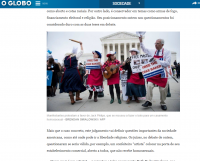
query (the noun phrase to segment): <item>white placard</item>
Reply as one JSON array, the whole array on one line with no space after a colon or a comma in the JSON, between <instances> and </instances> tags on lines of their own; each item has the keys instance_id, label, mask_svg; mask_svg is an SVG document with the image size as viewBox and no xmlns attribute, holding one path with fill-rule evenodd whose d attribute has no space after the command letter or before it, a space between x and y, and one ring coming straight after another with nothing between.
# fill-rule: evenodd
<instances>
[{"instance_id":1,"label":"white placard","mask_svg":"<svg viewBox=\"0 0 200 161\"><path fill-rule=\"evenodd\" d=\"M152 77L159 74L162 74L164 71L161 65L159 60L157 59L154 60L156 61L146 64L142 65L142 73L145 79L148 78Z\"/></svg>"},{"instance_id":2,"label":"white placard","mask_svg":"<svg viewBox=\"0 0 200 161\"><path fill-rule=\"evenodd\" d=\"M87 59L86 64L86 69L101 69L100 62L101 64L101 59L100 58L96 58L94 59Z\"/></svg>"},{"instance_id":3,"label":"white placard","mask_svg":"<svg viewBox=\"0 0 200 161\"><path fill-rule=\"evenodd\" d=\"M152 57L150 55L146 54L137 54L139 55L135 55L131 56L131 65L132 73L137 73L142 72L141 67L143 66L141 65L147 64Z\"/></svg>"}]
</instances>

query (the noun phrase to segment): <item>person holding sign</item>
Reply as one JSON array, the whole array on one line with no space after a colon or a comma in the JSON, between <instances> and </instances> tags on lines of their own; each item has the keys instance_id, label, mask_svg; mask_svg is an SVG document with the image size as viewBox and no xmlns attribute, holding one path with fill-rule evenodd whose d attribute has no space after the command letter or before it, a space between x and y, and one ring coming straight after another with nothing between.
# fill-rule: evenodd
<instances>
[{"instance_id":1,"label":"person holding sign","mask_svg":"<svg viewBox=\"0 0 200 161\"><path fill-rule=\"evenodd\" d=\"M80 42L81 50L77 55L77 48L73 48L73 50L72 51L65 54L64 63L66 69L64 73L60 90L60 93L66 92L67 94L68 92L71 100L71 102L72 106L75 102L74 99L73 92L76 92L76 101L82 100L82 98L80 98L80 93L86 90L86 89L81 80L81 78L78 72L77 66L78 60L81 56L83 53L83 49L82 42Z\"/></svg>"},{"instance_id":2,"label":"person holding sign","mask_svg":"<svg viewBox=\"0 0 200 161\"><path fill-rule=\"evenodd\" d=\"M147 96L147 100L142 106L146 107L151 106L152 106L153 88L157 86L159 86L160 95L160 99L161 109L163 110L167 110L167 107L165 102L168 91L168 72L165 72L165 70L172 69L168 67L171 65L171 53L170 51L163 48L164 44L164 40L162 39L160 39L156 40L155 47L156 49L146 49L142 41L142 36L139 37L140 43L140 45L142 49L146 54L150 55L159 61L161 65L164 69L162 74L160 74L147 78L148 85Z\"/></svg>"},{"instance_id":3,"label":"person holding sign","mask_svg":"<svg viewBox=\"0 0 200 161\"><path fill-rule=\"evenodd\" d=\"M119 74L119 70L117 68L117 72L115 74L111 75L111 77L107 79L107 84L109 85L109 89L111 97L110 105L111 104L114 102L114 98L113 85L115 85L116 93L117 93L118 103L121 104L120 95L120 89L119 82L120 78ZM102 68L103 72L106 74L109 72L106 69L112 65L119 65L120 63L116 58L115 56L116 52L112 51L110 51L107 55L108 59L104 64Z\"/></svg>"},{"instance_id":4,"label":"person holding sign","mask_svg":"<svg viewBox=\"0 0 200 161\"><path fill-rule=\"evenodd\" d=\"M104 88L103 90L103 77L101 69L101 67L103 63L102 61L101 63L101 53L98 51L94 51L92 52L93 54L93 59L94 57L93 61L98 61L100 62L94 63L96 62L92 63L96 65L92 67L94 68L92 69L86 69L86 73L85 75L88 75L87 83L86 84L86 89L89 90L89 94L90 92L88 99L91 99L93 95L93 91L94 93L94 102L95 102L99 101L97 100L98 92L103 92ZM87 68L87 62L86 64L86 68ZM100 61L99 60L100 58Z\"/></svg>"},{"instance_id":5,"label":"person holding sign","mask_svg":"<svg viewBox=\"0 0 200 161\"><path fill-rule=\"evenodd\" d=\"M145 81L141 72L137 73L133 73L131 67L131 63L129 62L125 63L124 61L123 63L123 73L124 73L126 69L128 71L127 76L127 81L126 96L128 96L126 103L129 104L132 99L132 97L133 95L135 100L138 104L139 102L138 97L145 97L146 95ZM133 48L128 52L130 52L132 56L139 54L139 50L135 49L137 48Z\"/></svg>"}]
</instances>

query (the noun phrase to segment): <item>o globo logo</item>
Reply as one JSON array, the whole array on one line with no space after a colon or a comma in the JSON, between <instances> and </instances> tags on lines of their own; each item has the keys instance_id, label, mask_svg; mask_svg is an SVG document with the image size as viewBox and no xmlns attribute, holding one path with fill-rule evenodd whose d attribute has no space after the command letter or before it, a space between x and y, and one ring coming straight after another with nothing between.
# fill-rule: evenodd
<instances>
[{"instance_id":1,"label":"o globo logo","mask_svg":"<svg viewBox=\"0 0 200 161\"><path fill-rule=\"evenodd\" d=\"M8 4L10 6L27 6L25 5L30 6L31 5L31 1L8 1ZM1 2L2 6L5 6L7 3L6 1L3 1Z\"/></svg>"}]
</instances>

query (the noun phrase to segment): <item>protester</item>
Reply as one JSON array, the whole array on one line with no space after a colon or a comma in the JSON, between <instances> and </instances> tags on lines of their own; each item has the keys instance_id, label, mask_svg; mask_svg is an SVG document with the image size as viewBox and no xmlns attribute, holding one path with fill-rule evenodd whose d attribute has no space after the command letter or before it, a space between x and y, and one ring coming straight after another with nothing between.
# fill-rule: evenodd
<instances>
[{"instance_id":1,"label":"protester","mask_svg":"<svg viewBox=\"0 0 200 161\"><path fill-rule=\"evenodd\" d=\"M128 105L132 99L132 97L133 95L135 100L138 104L139 102L138 97L145 97L146 95L145 81L143 76L141 72L137 73L134 73L133 75L131 68L131 63L130 61L128 62L123 62L123 69L128 71L127 76L128 80L127 78L126 95L127 97L128 95L128 98L126 102ZM139 50L135 49L137 48L133 48L129 51L133 57L133 55L135 55L139 54Z\"/></svg>"},{"instance_id":2,"label":"protester","mask_svg":"<svg viewBox=\"0 0 200 161\"><path fill-rule=\"evenodd\" d=\"M53 73L51 86L47 88L50 90L50 95L51 97L56 96L55 92L56 94L56 87L58 80L58 76L57 74L60 70L58 64L55 63L53 58L49 58L47 68L47 70L51 70Z\"/></svg>"},{"instance_id":3,"label":"protester","mask_svg":"<svg viewBox=\"0 0 200 161\"><path fill-rule=\"evenodd\" d=\"M104 88L103 90L103 77L102 73L101 68L99 69L96 69L86 70L86 75L88 75L88 77L86 85L87 90L89 90L89 94L90 92L88 99L91 99L93 95L93 91L94 93L94 102L95 102L99 101L97 100L98 92L103 92ZM93 52L93 56L94 60L96 58L100 58L101 60L101 53L98 51L93 51L92 54ZM101 62L100 65L100 67L102 67L103 62Z\"/></svg>"},{"instance_id":4,"label":"protester","mask_svg":"<svg viewBox=\"0 0 200 161\"><path fill-rule=\"evenodd\" d=\"M176 59L174 62L174 65L176 68L177 64Z\"/></svg>"},{"instance_id":5,"label":"protester","mask_svg":"<svg viewBox=\"0 0 200 161\"><path fill-rule=\"evenodd\" d=\"M59 89L60 89L61 82L62 72L63 71L60 63L58 63L58 64L60 71L57 73L58 77Z\"/></svg>"},{"instance_id":6,"label":"protester","mask_svg":"<svg viewBox=\"0 0 200 161\"><path fill-rule=\"evenodd\" d=\"M80 61L78 68L79 72L81 76L83 82L83 77L85 73L84 71L84 67L82 63Z\"/></svg>"},{"instance_id":7,"label":"protester","mask_svg":"<svg viewBox=\"0 0 200 161\"><path fill-rule=\"evenodd\" d=\"M148 84L147 89L148 87L147 94L147 100L142 106L146 107L151 106L152 106L153 89L155 86L159 86L160 95L160 99L161 109L163 110L167 110L167 107L165 102L168 90L168 79L166 75L164 73L163 75L159 74L159 75L154 76L147 79ZM145 52L144 53L148 54L156 59L160 60L160 63L163 68L165 68L171 65L171 53L170 51L163 48L164 44L164 40L162 39L160 39L156 40L155 46L156 50L154 49L146 49L142 41L142 37L143 36L139 37L141 49Z\"/></svg>"},{"instance_id":8,"label":"protester","mask_svg":"<svg viewBox=\"0 0 200 161\"><path fill-rule=\"evenodd\" d=\"M176 76L176 68L174 68L173 71L174 71L174 75L172 76Z\"/></svg>"},{"instance_id":9,"label":"protester","mask_svg":"<svg viewBox=\"0 0 200 161\"><path fill-rule=\"evenodd\" d=\"M71 100L71 101L72 106L75 102L74 99L73 92L76 92L76 101L82 100L82 98L80 98L80 93L86 90L86 89L83 85L81 79L78 72L77 65L78 59L82 56L83 52L83 49L82 42L80 42L81 51L77 54L77 48L73 48L72 52L65 54L64 63L66 70L65 70L61 86L60 91L60 93L66 92L67 94L68 92Z\"/></svg>"},{"instance_id":10,"label":"protester","mask_svg":"<svg viewBox=\"0 0 200 161\"><path fill-rule=\"evenodd\" d=\"M177 74L177 69L176 71L177 67L177 63L175 59L174 63L175 69Z\"/></svg>"},{"instance_id":11,"label":"protester","mask_svg":"<svg viewBox=\"0 0 200 161\"><path fill-rule=\"evenodd\" d=\"M51 96L50 89L49 85L48 87L47 85L47 97ZM47 60L47 70L48 68L48 58ZM52 88L52 87L51 86L51 88Z\"/></svg>"},{"instance_id":12,"label":"protester","mask_svg":"<svg viewBox=\"0 0 200 161\"><path fill-rule=\"evenodd\" d=\"M108 79L107 78L107 83L109 86L110 96L111 94L111 99L110 103L111 105L114 101L114 97L113 86L114 84L116 91L119 105L120 104L121 104L120 96L120 92L119 79L120 79L119 76L119 70L116 70L118 71L114 74ZM107 55L108 59L104 64L102 68L102 69L104 73L108 73L105 68L108 67L110 67L112 65L117 65L121 63L117 60L115 56L116 52L110 51Z\"/></svg>"},{"instance_id":13,"label":"protester","mask_svg":"<svg viewBox=\"0 0 200 161\"><path fill-rule=\"evenodd\" d=\"M176 68L175 66L171 65L171 69L172 69L173 76L175 76L176 71L175 67Z\"/></svg>"},{"instance_id":14,"label":"protester","mask_svg":"<svg viewBox=\"0 0 200 161\"><path fill-rule=\"evenodd\" d=\"M87 78L86 71L86 67L87 66L83 65L83 83L85 87L86 85Z\"/></svg>"},{"instance_id":15,"label":"protester","mask_svg":"<svg viewBox=\"0 0 200 161\"><path fill-rule=\"evenodd\" d=\"M177 78L180 78L180 63L178 63L176 68L177 74Z\"/></svg>"}]
</instances>

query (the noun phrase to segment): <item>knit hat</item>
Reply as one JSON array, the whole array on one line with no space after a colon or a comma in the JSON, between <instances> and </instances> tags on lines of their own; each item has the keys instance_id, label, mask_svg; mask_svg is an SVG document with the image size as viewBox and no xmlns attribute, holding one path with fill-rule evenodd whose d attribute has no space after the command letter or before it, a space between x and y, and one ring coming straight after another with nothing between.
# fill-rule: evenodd
<instances>
[{"instance_id":1,"label":"knit hat","mask_svg":"<svg viewBox=\"0 0 200 161\"><path fill-rule=\"evenodd\" d=\"M101 53L100 52L95 50L96 51L92 51L93 55L94 53L98 54L99 58L101 58Z\"/></svg>"}]
</instances>

